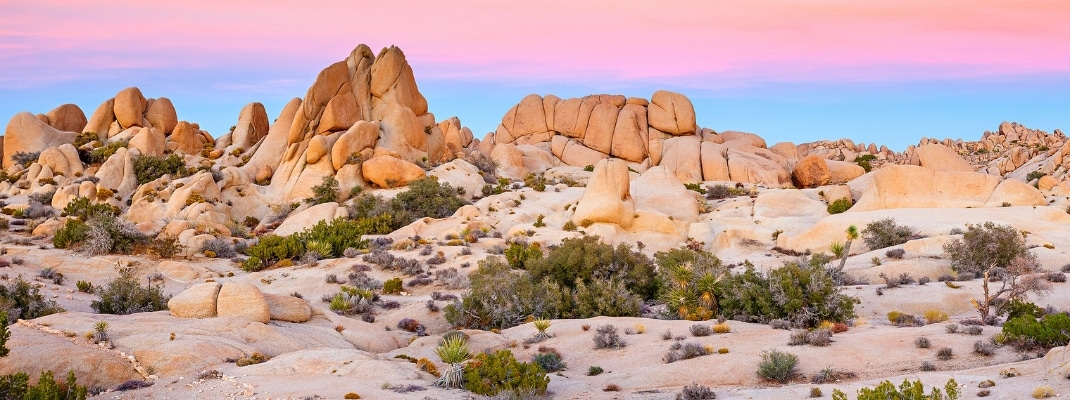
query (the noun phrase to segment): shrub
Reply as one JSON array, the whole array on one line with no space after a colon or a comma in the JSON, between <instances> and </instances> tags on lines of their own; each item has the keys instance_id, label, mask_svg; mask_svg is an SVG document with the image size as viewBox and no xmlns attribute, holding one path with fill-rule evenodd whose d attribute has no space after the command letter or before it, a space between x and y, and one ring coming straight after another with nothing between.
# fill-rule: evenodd
<instances>
[{"instance_id":1,"label":"shrub","mask_svg":"<svg viewBox=\"0 0 1070 400\"><path fill-rule=\"evenodd\" d=\"M186 247L180 243L177 237L164 237L153 239L150 243L150 247L153 253L157 254L161 258L171 258L183 251Z\"/></svg>"},{"instance_id":2,"label":"shrub","mask_svg":"<svg viewBox=\"0 0 1070 400\"><path fill-rule=\"evenodd\" d=\"M676 400L703 400L716 399L716 394L709 387L693 382L684 387L681 392L676 395Z\"/></svg>"},{"instance_id":3,"label":"shrub","mask_svg":"<svg viewBox=\"0 0 1070 400\"><path fill-rule=\"evenodd\" d=\"M832 331L825 329L815 329L815 330L808 332L806 342L811 345L823 347L827 346L831 343Z\"/></svg>"},{"instance_id":4,"label":"shrub","mask_svg":"<svg viewBox=\"0 0 1070 400\"><path fill-rule=\"evenodd\" d=\"M403 210L413 216L412 221L423 217L442 218L450 216L458 209L467 203L464 199L458 196L456 190L448 183L439 183L437 177L432 176L411 182L407 191L399 193L391 202L391 208ZM405 225L412 222L408 221Z\"/></svg>"},{"instance_id":5,"label":"shrub","mask_svg":"<svg viewBox=\"0 0 1070 400\"><path fill-rule=\"evenodd\" d=\"M103 314L118 314L123 315L144 312L167 310L167 303L170 297L163 294L161 286L140 286L138 278L134 276L134 270L130 267L120 267L119 272L120 276L97 291L98 299L92 302L91 306L95 312Z\"/></svg>"},{"instance_id":6,"label":"shrub","mask_svg":"<svg viewBox=\"0 0 1070 400\"><path fill-rule=\"evenodd\" d=\"M461 387L464 382L464 371L460 364L471 357L470 356L467 336L461 336L455 335L451 336L447 333L436 349L436 353L442 361L450 365L445 372L435 381L435 386L451 388Z\"/></svg>"},{"instance_id":7,"label":"shrub","mask_svg":"<svg viewBox=\"0 0 1070 400\"><path fill-rule=\"evenodd\" d=\"M728 186L721 184L717 184L719 185L707 186L706 199L717 200L727 198L732 194Z\"/></svg>"},{"instance_id":8,"label":"shrub","mask_svg":"<svg viewBox=\"0 0 1070 400\"><path fill-rule=\"evenodd\" d=\"M94 293L94 288L91 282L80 280L76 282L76 286L79 292L88 293Z\"/></svg>"},{"instance_id":9,"label":"shrub","mask_svg":"<svg viewBox=\"0 0 1070 400\"><path fill-rule=\"evenodd\" d=\"M32 164L37 161L40 155L40 152L25 152L19 151L11 155L11 159L16 163L21 165L25 168L28 168Z\"/></svg>"},{"instance_id":10,"label":"shrub","mask_svg":"<svg viewBox=\"0 0 1070 400\"><path fill-rule=\"evenodd\" d=\"M795 262L788 262L783 266L770 272L767 281L759 276L750 265L744 273L732 275L724 287L724 294L720 296L723 315L731 315L738 320L740 315L758 317L749 319L767 320L779 318L791 321L793 325L803 327L816 327L821 321L845 322L855 316L854 307L860 300L841 293L836 285L833 275L822 263L812 261L809 265L800 265Z\"/></svg>"},{"instance_id":11,"label":"shrub","mask_svg":"<svg viewBox=\"0 0 1070 400\"><path fill-rule=\"evenodd\" d=\"M312 187L313 196L307 199L305 201L314 205L315 205L338 201L340 185L337 179L332 175L327 175L322 178L322 182L318 185Z\"/></svg>"},{"instance_id":12,"label":"shrub","mask_svg":"<svg viewBox=\"0 0 1070 400\"><path fill-rule=\"evenodd\" d=\"M964 333L971 335L980 335L983 333L983 329L981 326L977 325L969 325L971 326L967 326L964 330Z\"/></svg>"},{"instance_id":13,"label":"shrub","mask_svg":"<svg viewBox=\"0 0 1070 400\"><path fill-rule=\"evenodd\" d=\"M545 191L546 187L546 180L543 174L539 174L529 173L524 180L525 185L531 188L536 191L541 192Z\"/></svg>"},{"instance_id":14,"label":"shrub","mask_svg":"<svg viewBox=\"0 0 1070 400\"><path fill-rule=\"evenodd\" d=\"M761 361L759 362L757 372L758 376L764 379L784 384L789 382L797 375L796 368L799 359L794 354L783 352L776 350L766 350L761 353Z\"/></svg>"},{"instance_id":15,"label":"shrub","mask_svg":"<svg viewBox=\"0 0 1070 400\"><path fill-rule=\"evenodd\" d=\"M693 324L690 328L691 334L696 337L709 336L713 332L711 328L707 325L703 324Z\"/></svg>"},{"instance_id":16,"label":"shrub","mask_svg":"<svg viewBox=\"0 0 1070 400\"><path fill-rule=\"evenodd\" d=\"M14 322L20 319L30 320L51 314L66 311L53 300L46 299L40 292L39 288L19 276L5 286L0 284L0 313L6 314L8 322Z\"/></svg>"},{"instance_id":17,"label":"shrub","mask_svg":"<svg viewBox=\"0 0 1070 400\"><path fill-rule=\"evenodd\" d=\"M1054 397L1056 394L1055 390L1050 386L1040 386L1034 389L1032 393L1032 397L1036 399L1042 399L1047 398Z\"/></svg>"},{"instance_id":18,"label":"shrub","mask_svg":"<svg viewBox=\"0 0 1070 400\"><path fill-rule=\"evenodd\" d=\"M542 368L546 372L557 372L565 369L567 365L561 358L560 354L553 352L542 352L533 356L532 362Z\"/></svg>"},{"instance_id":19,"label":"shrub","mask_svg":"<svg viewBox=\"0 0 1070 400\"><path fill-rule=\"evenodd\" d=\"M33 399L66 400L84 400L88 394L88 388L78 385L73 371L69 371L64 382L55 379L52 371L46 370L41 373L36 385L30 385L29 380L29 375L25 373L18 373L0 376L0 394L5 399Z\"/></svg>"},{"instance_id":20,"label":"shrub","mask_svg":"<svg viewBox=\"0 0 1070 400\"><path fill-rule=\"evenodd\" d=\"M885 254L887 258L894 259L901 259L903 258L905 254L905 250L900 248L895 248L897 249L892 249L888 250Z\"/></svg>"},{"instance_id":21,"label":"shrub","mask_svg":"<svg viewBox=\"0 0 1070 400\"><path fill-rule=\"evenodd\" d=\"M987 356L992 356L995 352L995 345L987 341L979 341L974 342L973 348L973 352L980 355Z\"/></svg>"},{"instance_id":22,"label":"shrub","mask_svg":"<svg viewBox=\"0 0 1070 400\"><path fill-rule=\"evenodd\" d=\"M919 237L914 229L906 226L898 226L893 218L886 218L869 223L862 232L862 238L869 249L875 250L898 245Z\"/></svg>"},{"instance_id":23,"label":"shrub","mask_svg":"<svg viewBox=\"0 0 1070 400\"><path fill-rule=\"evenodd\" d=\"M857 400L905 399L957 400L960 394L957 382L951 378L944 386L942 391L935 387L926 395L924 385L918 380L911 382L904 378L904 382L897 387L889 381L884 381L872 388L862 388L857 391ZM834 388L832 396L833 399L847 399L846 393Z\"/></svg>"},{"instance_id":24,"label":"shrub","mask_svg":"<svg viewBox=\"0 0 1070 400\"><path fill-rule=\"evenodd\" d=\"M934 371L937 369L935 365L931 362L927 361L923 361L920 367L920 370L926 372L930 371Z\"/></svg>"},{"instance_id":25,"label":"shrub","mask_svg":"<svg viewBox=\"0 0 1070 400\"><path fill-rule=\"evenodd\" d=\"M464 388L478 395L493 396L503 392L508 392L515 395L530 394L541 395L545 393L549 380L544 370L536 364L518 362L509 350L501 350L491 353L485 353L477 355L472 362L467 363L464 368Z\"/></svg>"},{"instance_id":26,"label":"shrub","mask_svg":"<svg viewBox=\"0 0 1070 400\"><path fill-rule=\"evenodd\" d=\"M593 339L595 344L595 349L611 348L618 349L626 347L626 342L618 335L616 326L607 324L597 327L595 335Z\"/></svg>"},{"instance_id":27,"label":"shrub","mask_svg":"<svg viewBox=\"0 0 1070 400\"><path fill-rule=\"evenodd\" d=\"M726 322L722 322L717 324L712 327L714 333L721 334L727 333L731 332L731 327Z\"/></svg>"},{"instance_id":28,"label":"shrub","mask_svg":"<svg viewBox=\"0 0 1070 400\"><path fill-rule=\"evenodd\" d=\"M504 252L507 261L510 266L515 269L527 269L528 266L543 258L541 247L537 242L530 244L515 242L509 245Z\"/></svg>"},{"instance_id":29,"label":"shrub","mask_svg":"<svg viewBox=\"0 0 1070 400\"><path fill-rule=\"evenodd\" d=\"M133 159L134 170L137 180L139 186L155 180L165 175L171 175L173 179L187 175L187 171L183 157L178 154L172 154L166 157L156 157L144 155L138 156Z\"/></svg>"},{"instance_id":30,"label":"shrub","mask_svg":"<svg viewBox=\"0 0 1070 400\"><path fill-rule=\"evenodd\" d=\"M599 375L604 372L603 368L602 368L598 366L590 366L587 373L587 376L595 376Z\"/></svg>"},{"instance_id":31,"label":"shrub","mask_svg":"<svg viewBox=\"0 0 1070 400\"><path fill-rule=\"evenodd\" d=\"M953 350L949 347L943 347L937 351L937 359L944 361L949 360L954 357Z\"/></svg>"},{"instance_id":32,"label":"shrub","mask_svg":"<svg viewBox=\"0 0 1070 400\"><path fill-rule=\"evenodd\" d=\"M258 364L268 361L270 358L258 352L255 352L250 355L239 358L235 361L236 366L241 367Z\"/></svg>"},{"instance_id":33,"label":"shrub","mask_svg":"<svg viewBox=\"0 0 1070 400\"><path fill-rule=\"evenodd\" d=\"M792 346L803 345L807 343L808 336L809 332L805 329L795 329L790 332L789 336L789 340L788 344Z\"/></svg>"},{"instance_id":34,"label":"shrub","mask_svg":"<svg viewBox=\"0 0 1070 400\"><path fill-rule=\"evenodd\" d=\"M699 193L705 195L707 191L702 187L700 183L685 183L684 185L687 190L689 190L694 191Z\"/></svg>"},{"instance_id":35,"label":"shrub","mask_svg":"<svg viewBox=\"0 0 1070 400\"><path fill-rule=\"evenodd\" d=\"M1045 315L1039 319L1034 315L1024 314L1008 319L1002 328L1002 332L1006 334L1009 340L1016 342L1019 347L1033 347L1038 346L1048 348L1070 344L1070 316L1064 313Z\"/></svg>"},{"instance_id":36,"label":"shrub","mask_svg":"<svg viewBox=\"0 0 1070 400\"><path fill-rule=\"evenodd\" d=\"M830 214L837 214L842 213L850 209L852 205L850 200L845 198L841 198L836 200L832 203L827 206L827 212Z\"/></svg>"},{"instance_id":37,"label":"shrub","mask_svg":"<svg viewBox=\"0 0 1070 400\"><path fill-rule=\"evenodd\" d=\"M847 379L852 379L858 376L854 372L836 369L831 366L828 366L815 374L811 380L811 383L820 384L835 382Z\"/></svg>"},{"instance_id":38,"label":"shrub","mask_svg":"<svg viewBox=\"0 0 1070 400\"><path fill-rule=\"evenodd\" d=\"M934 310L928 310L924 312L924 316L925 320L929 323L938 323L943 322L948 320L948 316L947 313L940 310Z\"/></svg>"},{"instance_id":39,"label":"shrub","mask_svg":"<svg viewBox=\"0 0 1070 400\"><path fill-rule=\"evenodd\" d=\"M915 339L914 343L916 347L921 348L928 348L931 346L931 342L928 338L924 337L919 337Z\"/></svg>"},{"instance_id":40,"label":"shrub","mask_svg":"<svg viewBox=\"0 0 1070 400\"><path fill-rule=\"evenodd\" d=\"M1059 272L1050 272L1045 275L1045 277L1049 282L1053 282L1058 283L1066 282L1067 280L1065 273Z\"/></svg>"},{"instance_id":41,"label":"shrub","mask_svg":"<svg viewBox=\"0 0 1070 400\"><path fill-rule=\"evenodd\" d=\"M229 259L237 256L234 246L231 241L223 238L214 238L204 242L200 250L200 252L207 255L209 251L213 253L215 258Z\"/></svg>"},{"instance_id":42,"label":"shrub","mask_svg":"<svg viewBox=\"0 0 1070 400\"><path fill-rule=\"evenodd\" d=\"M961 238L944 245L944 250L951 262L952 268L961 275L966 274L976 275L992 267L1007 268L1015 257L1026 255L1028 251L1021 233L1011 225L997 225L991 222L987 222L980 226L971 225Z\"/></svg>"},{"instance_id":43,"label":"shrub","mask_svg":"<svg viewBox=\"0 0 1070 400\"><path fill-rule=\"evenodd\" d=\"M667 363L671 363L676 361L685 360L707 355L712 353L712 348L708 348L696 343L685 343L675 342L670 347L670 351L663 356L663 361Z\"/></svg>"},{"instance_id":44,"label":"shrub","mask_svg":"<svg viewBox=\"0 0 1070 400\"><path fill-rule=\"evenodd\" d=\"M861 166L865 172L870 172L872 168L870 161L876 160L876 156L872 154L863 154L856 157L854 161L857 165Z\"/></svg>"},{"instance_id":45,"label":"shrub","mask_svg":"<svg viewBox=\"0 0 1070 400\"><path fill-rule=\"evenodd\" d=\"M586 236L581 238L564 239L558 247L552 250L543 258L525 263L533 279L538 280L547 277L560 286L575 290L578 280L588 284L599 278L609 280L616 279L624 283L628 290L644 299L653 298L657 292L657 283L654 264L650 259L623 243L619 244L615 247L601 242L597 236Z\"/></svg>"},{"instance_id":46,"label":"shrub","mask_svg":"<svg viewBox=\"0 0 1070 400\"><path fill-rule=\"evenodd\" d=\"M684 248L679 248L668 251L656 253L655 258L658 265L661 283L660 299L666 304L668 312L674 313L677 318L692 320L707 320L720 312L717 301L719 285L722 278L728 275L728 271L717 257L704 251L694 251Z\"/></svg>"}]
</instances>

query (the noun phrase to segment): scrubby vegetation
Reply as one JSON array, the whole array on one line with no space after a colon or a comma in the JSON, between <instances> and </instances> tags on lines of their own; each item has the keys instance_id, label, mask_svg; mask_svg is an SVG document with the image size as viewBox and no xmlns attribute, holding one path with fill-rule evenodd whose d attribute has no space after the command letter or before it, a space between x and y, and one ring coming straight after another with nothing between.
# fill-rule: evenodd
<instances>
[{"instance_id":1,"label":"scrubby vegetation","mask_svg":"<svg viewBox=\"0 0 1070 400\"><path fill-rule=\"evenodd\" d=\"M40 293L40 289L20 276L6 285L0 285L0 313L5 314L8 322L13 322L19 319L29 320L51 314L66 311L53 300L47 299Z\"/></svg>"},{"instance_id":2,"label":"scrubby vegetation","mask_svg":"<svg viewBox=\"0 0 1070 400\"><path fill-rule=\"evenodd\" d=\"M853 205L850 200L843 198L834 201L827 206L827 212L830 214L837 214L842 213L850 209Z\"/></svg>"},{"instance_id":3,"label":"scrubby vegetation","mask_svg":"<svg viewBox=\"0 0 1070 400\"><path fill-rule=\"evenodd\" d=\"M886 218L869 223L862 231L861 235L864 242L869 249L874 250L895 246L920 237L911 227L897 225L894 219L890 218Z\"/></svg>"},{"instance_id":4,"label":"scrubby vegetation","mask_svg":"<svg viewBox=\"0 0 1070 400\"><path fill-rule=\"evenodd\" d=\"M793 354L774 350L766 350L761 353L761 360L758 365L757 373L759 377L771 381L784 384L789 382L798 375L796 368L798 361L798 357Z\"/></svg>"},{"instance_id":5,"label":"scrubby vegetation","mask_svg":"<svg viewBox=\"0 0 1070 400\"><path fill-rule=\"evenodd\" d=\"M581 238L563 240L559 246L548 253L544 258L528 263L532 278L537 279L548 278L560 286L575 289L579 287L580 283L590 286L597 286L601 283L616 281L621 282L628 290L644 299L656 296L658 288L654 264L649 258L623 243L615 247L601 242L598 236L586 236Z\"/></svg>"},{"instance_id":6,"label":"scrubby vegetation","mask_svg":"<svg viewBox=\"0 0 1070 400\"><path fill-rule=\"evenodd\" d=\"M389 233L424 217L439 218L448 217L467 202L457 194L457 190L447 183L439 183L436 177L432 176L411 182L408 190L400 193L393 199L387 201L381 197L368 193L362 193L352 200L348 208L350 217L358 220L363 219L372 219L381 221L385 228L381 233Z\"/></svg>"},{"instance_id":7,"label":"scrubby vegetation","mask_svg":"<svg viewBox=\"0 0 1070 400\"><path fill-rule=\"evenodd\" d=\"M912 382L906 379L897 388L891 381L884 381L872 388L862 388L857 391L857 400L902 399L933 400L955 400L959 398L960 394L958 385L954 379L950 379L944 386L943 391L939 388L934 388L926 395L924 385L918 380ZM832 400L848 400L847 395L838 389L833 389Z\"/></svg>"},{"instance_id":8,"label":"scrubby vegetation","mask_svg":"<svg viewBox=\"0 0 1070 400\"><path fill-rule=\"evenodd\" d=\"M44 371L40 375L36 385L31 385L29 375L25 373L19 373L0 376L0 398L5 400L10 399L14 400L18 399L65 400L85 400L88 393L87 387L78 385L73 371L69 371L65 381L57 381L51 371Z\"/></svg>"},{"instance_id":9,"label":"scrubby vegetation","mask_svg":"<svg viewBox=\"0 0 1070 400\"><path fill-rule=\"evenodd\" d=\"M518 396L535 394L540 395L545 393L549 380L542 368L533 363L526 363L517 361L509 350L501 350L491 353L483 353L476 356L464 368L464 388L478 395L493 396L503 392Z\"/></svg>"},{"instance_id":10,"label":"scrubby vegetation","mask_svg":"<svg viewBox=\"0 0 1070 400\"><path fill-rule=\"evenodd\" d=\"M170 175L172 179L187 176L191 173L186 167L184 159L180 154L171 154L165 157L156 157L144 155L138 156L133 158L134 170L137 180L138 185L142 185L160 178L165 175Z\"/></svg>"},{"instance_id":11,"label":"scrubby vegetation","mask_svg":"<svg viewBox=\"0 0 1070 400\"><path fill-rule=\"evenodd\" d=\"M95 312L105 314L118 314L123 315L144 312L167 310L167 303L170 297L163 294L161 286L155 286L151 285L141 286L131 267L119 267L120 276L103 287L96 290L98 299L93 301L91 305Z\"/></svg>"},{"instance_id":12,"label":"scrubby vegetation","mask_svg":"<svg viewBox=\"0 0 1070 400\"><path fill-rule=\"evenodd\" d=\"M367 247L367 241L362 239L362 235L386 233L390 232L389 215L373 218L361 218L356 220L338 219L330 221L322 221L304 231L286 236L269 235L260 238L258 242L247 250L249 257L241 265L247 271L258 271L284 260L297 258L305 255L306 251L315 250L320 257L328 258L341 256L347 248L361 249ZM318 244L313 250L307 247L313 243Z\"/></svg>"},{"instance_id":13,"label":"scrubby vegetation","mask_svg":"<svg viewBox=\"0 0 1070 400\"><path fill-rule=\"evenodd\" d=\"M137 246L149 243L148 237L136 229L133 224L119 217L120 210L110 205L101 203L94 203L83 197L79 197L68 204L65 208L63 214L69 217L63 226L56 233L53 238L53 245L57 248L76 248L90 255L97 255L113 253L131 253Z\"/></svg>"}]
</instances>

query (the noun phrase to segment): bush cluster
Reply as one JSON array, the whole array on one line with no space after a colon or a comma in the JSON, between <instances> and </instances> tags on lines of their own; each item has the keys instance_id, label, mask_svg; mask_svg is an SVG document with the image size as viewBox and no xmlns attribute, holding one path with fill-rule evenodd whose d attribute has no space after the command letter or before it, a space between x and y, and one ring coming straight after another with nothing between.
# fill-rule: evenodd
<instances>
[{"instance_id":1,"label":"bush cluster","mask_svg":"<svg viewBox=\"0 0 1070 400\"><path fill-rule=\"evenodd\" d=\"M120 276L103 287L97 290L98 299L93 301L91 305L95 312L105 314L118 314L123 315L136 313L166 310L168 301L170 297L163 294L162 287L153 285L141 286L131 267L121 267L119 271Z\"/></svg>"},{"instance_id":2,"label":"bush cluster","mask_svg":"<svg viewBox=\"0 0 1070 400\"><path fill-rule=\"evenodd\" d=\"M47 299L40 293L40 289L19 276L13 281L6 285L0 285L0 314L6 314L8 321L12 323L20 319L30 320L51 314L66 311L53 300Z\"/></svg>"},{"instance_id":3,"label":"bush cluster","mask_svg":"<svg viewBox=\"0 0 1070 400\"><path fill-rule=\"evenodd\" d=\"M886 218L869 223L861 233L862 238L869 249L874 250L895 246L920 237L913 228L897 225L894 219L890 218Z\"/></svg>"},{"instance_id":4,"label":"bush cluster","mask_svg":"<svg viewBox=\"0 0 1070 400\"><path fill-rule=\"evenodd\" d=\"M111 205L93 203L87 198L79 197L69 203L64 210L64 214L70 217L56 233L53 238L53 245L57 248L76 248L90 255L98 255L112 253L128 253L134 250L136 246L149 243L148 237L140 232L129 222L118 217L120 211Z\"/></svg>"},{"instance_id":5,"label":"bush cluster","mask_svg":"<svg viewBox=\"0 0 1070 400\"><path fill-rule=\"evenodd\" d=\"M897 387L889 381L884 381L872 388L862 388L857 391L857 400L903 399L957 400L961 394L957 383L954 379L950 379L944 386L943 391L939 388L934 388L926 395L924 385L918 380L911 382L905 378L903 383ZM836 400L847 400L846 394L838 389L833 389L832 399Z\"/></svg>"},{"instance_id":6,"label":"bush cluster","mask_svg":"<svg viewBox=\"0 0 1070 400\"><path fill-rule=\"evenodd\" d=\"M851 208L852 204L850 200L843 198L834 201L827 206L827 212L830 214L837 214L842 213L846 211Z\"/></svg>"},{"instance_id":7,"label":"bush cluster","mask_svg":"<svg viewBox=\"0 0 1070 400\"><path fill-rule=\"evenodd\" d=\"M633 250L629 245L621 243L615 247L601 242L598 236L586 236L581 238L565 239L557 248L553 249L543 258L526 262L533 279L549 278L560 286L575 289L580 281L589 286L597 280L617 280L624 283L628 290L644 299L652 298L657 294L658 288L654 263L647 257L641 253Z\"/></svg>"},{"instance_id":8,"label":"bush cluster","mask_svg":"<svg viewBox=\"0 0 1070 400\"><path fill-rule=\"evenodd\" d=\"M144 155L138 156L133 158L134 170L137 180L139 186L160 178L165 175L169 175L173 178L178 178L188 176L189 172L186 167L184 159L180 154L171 154L165 157L156 157Z\"/></svg>"},{"instance_id":9,"label":"bush cluster","mask_svg":"<svg viewBox=\"0 0 1070 400\"><path fill-rule=\"evenodd\" d=\"M464 388L478 395L493 396L503 392L518 396L534 394L541 395L545 393L549 380L544 370L538 364L518 362L509 350L500 350L492 353L483 353L476 356L464 368Z\"/></svg>"},{"instance_id":10,"label":"bush cluster","mask_svg":"<svg viewBox=\"0 0 1070 400\"><path fill-rule=\"evenodd\" d=\"M1002 331L1013 342L1019 347L1024 348L1040 347L1049 348L1070 344L1070 316L1064 313L1058 313L1039 316L1032 314L1024 314L1015 316L1004 323Z\"/></svg>"},{"instance_id":11,"label":"bush cluster","mask_svg":"<svg viewBox=\"0 0 1070 400\"><path fill-rule=\"evenodd\" d=\"M308 243L319 243L318 251L325 251L329 250L329 254L318 254L324 257L332 257L340 255L348 248L360 249L367 247L367 240L361 239L363 235L389 232L388 227L389 215L375 218L362 218L354 220L349 220L341 218L330 221L322 221L304 231L285 236L279 236L271 235L262 237L255 245L249 247L247 252L250 257L242 263L242 268L248 271L258 271L286 259L292 259L303 256L307 250Z\"/></svg>"},{"instance_id":12,"label":"bush cluster","mask_svg":"<svg viewBox=\"0 0 1070 400\"><path fill-rule=\"evenodd\" d=\"M88 387L78 385L73 371L69 371L65 381L56 381L52 371L48 370L41 373L36 385L31 385L29 375L25 373L18 373L0 376L0 395L4 399L38 399L61 400L85 400L88 394Z\"/></svg>"},{"instance_id":13,"label":"bush cluster","mask_svg":"<svg viewBox=\"0 0 1070 400\"><path fill-rule=\"evenodd\" d=\"M386 224L380 233L388 233L410 224L418 219L426 217L437 218L448 217L467 202L457 194L457 190L447 183L439 183L436 177L432 176L411 182L407 191L398 194L394 199L386 200L381 197L367 193L363 193L355 197L348 208L351 218L360 219L364 218L377 219Z\"/></svg>"},{"instance_id":14,"label":"bush cluster","mask_svg":"<svg viewBox=\"0 0 1070 400\"><path fill-rule=\"evenodd\" d=\"M774 350L766 350L761 353L757 372L758 376L764 379L782 384L790 382L797 374L796 367L798 363L798 357L793 354Z\"/></svg>"},{"instance_id":15,"label":"bush cluster","mask_svg":"<svg viewBox=\"0 0 1070 400\"><path fill-rule=\"evenodd\" d=\"M1017 229L1009 225L997 225L992 222L987 222L982 225L971 225L963 235L962 239L958 239L944 245L944 250L951 262L951 266L959 275L975 276L992 267L1007 268L1016 257L1025 256L1028 252L1023 236Z\"/></svg>"}]
</instances>

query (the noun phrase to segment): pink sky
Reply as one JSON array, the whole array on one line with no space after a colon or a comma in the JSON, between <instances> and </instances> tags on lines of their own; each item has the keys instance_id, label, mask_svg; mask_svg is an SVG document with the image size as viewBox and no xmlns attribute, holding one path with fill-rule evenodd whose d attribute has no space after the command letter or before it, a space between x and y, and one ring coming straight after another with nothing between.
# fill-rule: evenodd
<instances>
[{"instance_id":1,"label":"pink sky","mask_svg":"<svg viewBox=\"0 0 1070 400\"><path fill-rule=\"evenodd\" d=\"M277 1L50 1L22 4L7 0L0 7L0 88L83 77L97 70L137 68L176 69L201 68L284 68L291 64L325 66L327 62L343 58L357 43L368 43L374 50L396 43L417 67L418 78L571 80L576 79L670 79L676 77L717 77L718 85L744 85L752 81L784 81L933 79L1008 74L1063 73L1070 71L1070 1L912 0L882 1L656 1L575 1L443 1L437 0L361 2Z\"/></svg>"}]
</instances>

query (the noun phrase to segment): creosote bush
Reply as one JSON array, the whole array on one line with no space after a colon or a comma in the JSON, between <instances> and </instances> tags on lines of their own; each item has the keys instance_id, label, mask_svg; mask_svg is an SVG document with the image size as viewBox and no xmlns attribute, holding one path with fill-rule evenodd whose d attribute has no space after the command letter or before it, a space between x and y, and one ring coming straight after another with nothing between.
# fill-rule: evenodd
<instances>
[{"instance_id":1,"label":"creosote bush","mask_svg":"<svg viewBox=\"0 0 1070 400\"><path fill-rule=\"evenodd\" d=\"M9 322L13 323L19 319L29 320L64 311L54 300L47 299L40 292L38 287L18 276L15 280L5 285L0 285L0 313L5 314Z\"/></svg>"},{"instance_id":2,"label":"creosote bush","mask_svg":"<svg viewBox=\"0 0 1070 400\"><path fill-rule=\"evenodd\" d=\"M607 348L618 349L626 347L626 343L619 335L615 326L608 324L597 327L595 335L593 339L595 344L595 349L602 349Z\"/></svg>"},{"instance_id":3,"label":"creosote bush","mask_svg":"<svg viewBox=\"0 0 1070 400\"><path fill-rule=\"evenodd\" d=\"M943 390L935 387L927 394L923 385L920 380L911 381L904 379L903 383L897 387L889 381L884 381L872 388L865 387L857 390L857 400L907 399L928 400L957 400L961 394L957 382L952 378L944 385ZM833 389L832 400L847 400L847 395L838 389Z\"/></svg>"},{"instance_id":4,"label":"creosote bush","mask_svg":"<svg viewBox=\"0 0 1070 400\"><path fill-rule=\"evenodd\" d=\"M897 225L894 219L890 218L886 218L869 223L861 232L863 241L869 249L874 250L895 246L920 237L913 228Z\"/></svg>"},{"instance_id":5,"label":"creosote bush","mask_svg":"<svg viewBox=\"0 0 1070 400\"><path fill-rule=\"evenodd\" d=\"M545 393L549 380L544 370L539 366L533 363L525 363L517 361L509 350L500 350L492 353L483 353L476 356L464 366L464 388L478 395L491 396L504 392L519 396L532 394L541 395Z\"/></svg>"},{"instance_id":6,"label":"creosote bush","mask_svg":"<svg viewBox=\"0 0 1070 400\"><path fill-rule=\"evenodd\" d=\"M830 214L837 214L842 213L850 209L852 205L850 200L843 198L834 201L827 206L827 212Z\"/></svg>"},{"instance_id":7,"label":"creosote bush","mask_svg":"<svg viewBox=\"0 0 1070 400\"><path fill-rule=\"evenodd\" d=\"M758 365L757 373L759 377L771 381L783 384L790 382L797 374L796 369L798 362L798 357L793 354L774 350L766 350L761 353L761 360Z\"/></svg>"},{"instance_id":8,"label":"creosote bush","mask_svg":"<svg viewBox=\"0 0 1070 400\"><path fill-rule=\"evenodd\" d=\"M142 155L133 158L134 170L137 180L138 185L142 185L155 180L165 175L169 175L173 178L185 177L189 174L185 164L184 158L178 154L172 154L165 157L157 157Z\"/></svg>"},{"instance_id":9,"label":"creosote bush","mask_svg":"<svg viewBox=\"0 0 1070 400\"><path fill-rule=\"evenodd\" d=\"M123 315L144 312L167 310L167 303L170 297L163 294L161 286L141 286L131 267L119 267L120 276L103 287L97 290L98 299L93 301L91 305L95 312L103 314L118 314Z\"/></svg>"}]
</instances>

